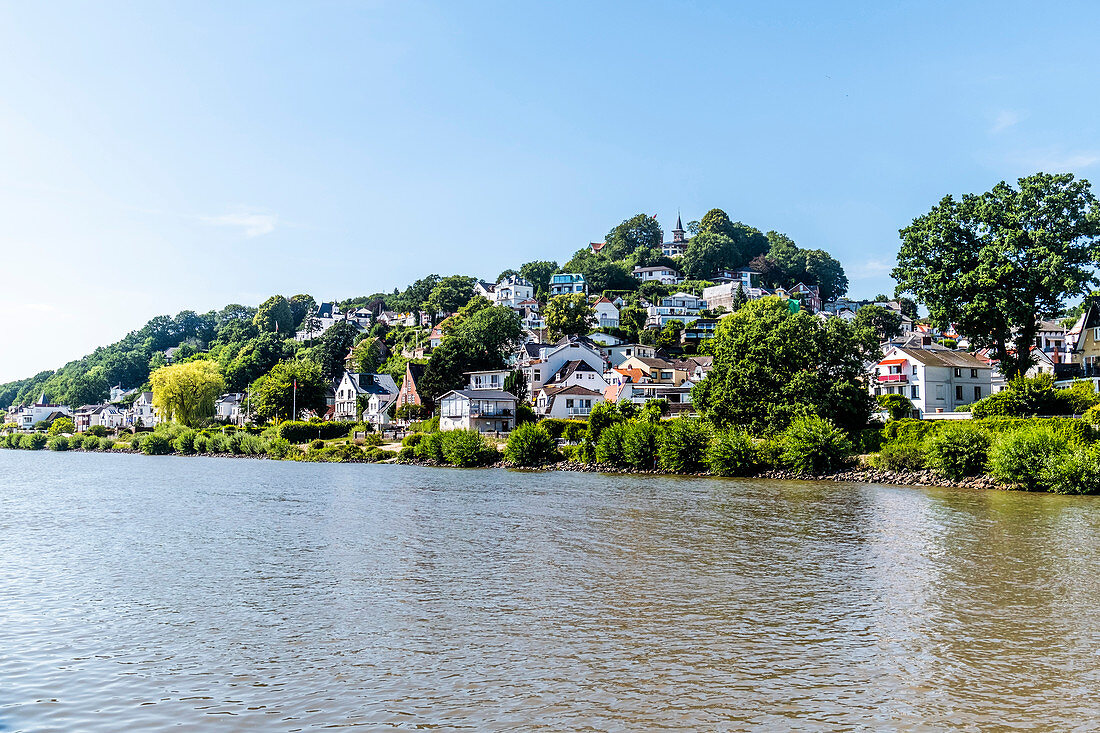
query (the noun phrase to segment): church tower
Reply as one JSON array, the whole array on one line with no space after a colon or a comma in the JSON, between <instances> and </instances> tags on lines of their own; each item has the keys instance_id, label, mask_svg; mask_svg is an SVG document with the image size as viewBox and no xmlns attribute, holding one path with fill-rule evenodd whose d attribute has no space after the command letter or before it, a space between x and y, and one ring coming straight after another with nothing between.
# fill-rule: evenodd
<instances>
[{"instance_id":1,"label":"church tower","mask_svg":"<svg viewBox=\"0 0 1100 733\"><path fill-rule=\"evenodd\" d=\"M681 221L680 213L678 212L676 227L672 229L673 239L673 243L686 243L685 233Z\"/></svg>"}]
</instances>

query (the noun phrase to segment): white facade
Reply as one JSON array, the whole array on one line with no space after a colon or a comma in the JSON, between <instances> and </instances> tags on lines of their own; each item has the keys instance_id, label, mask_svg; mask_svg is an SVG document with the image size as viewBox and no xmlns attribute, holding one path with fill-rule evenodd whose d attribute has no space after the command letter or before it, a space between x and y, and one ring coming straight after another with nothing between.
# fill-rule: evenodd
<instances>
[{"instance_id":1,"label":"white facade","mask_svg":"<svg viewBox=\"0 0 1100 733\"><path fill-rule=\"evenodd\" d=\"M892 346L887 348L885 356L873 369L871 390L873 395L898 394L907 397L921 414L954 411L957 407L967 405L990 395L992 390L991 367L968 353L941 348L904 348Z\"/></svg>"},{"instance_id":2,"label":"white facade","mask_svg":"<svg viewBox=\"0 0 1100 733\"><path fill-rule=\"evenodd\" d=\"M598 328L617 328L619 325L619 310L611 301L606 298L600 297L593 305L594 314L593 318Z\"/></svg>"},{"instance_id":3,"label":"white facade","mask_svg":"<svg viewBox=\"0 0 1100 733\"><path fill-rule=\"evenodd\" d=\"M537 358L519 367L524 371L531 394L536 394L543 384L561 369L568 361L582 360L599 373L605 371L606 359L595 344L590 345L585 340L565 338L553 345L541 347Z\"/></svg>"},{"instance_id":4,"label":"white facade","mask_svg":"<svg viewBox=\"0 0 1100 733\"><path fill-rule=\"evenodd\" d=\"M536 402L536 411L540 416L553 418L570 419L587 419L594 405L604 401L602 390L598 391L584 387L575 386L545 387L539 392Z\"/></svg>"},{"instance_id":5,"label":"white facade","mask_svg":"<svg viewBox=\"0 0 1100 733\"><path fill-rule=\"evenodd\" d=\"M354 421L358 419L358 398L362 395L368 395L362 416L363 421L380 425L389 423L387 412L390 405L396 401L399 391L392 377L387 374L376 374L345 372L336 386L333 419L339 421Z\"/></svg>"},{"instance_id":6,"label":"white facade","mask_svg":"<svg viewBox=\"0 0 1100 733\"><path fill-rule=\"evenodd\" d=\"M512 394L491 385L502 384L508 370L473 372L468 374L469 380L468 388L463 390L453 390L441 396L438 400L440 408L440 430L474 429L480 432L503 433L511 431L515 426L515 415L518 399Z\"/></svg>"},{"instance_id":7,"label":"white facade","mask_svg":"<svg viewBox=\"0 0 1100 733\"><path fill-rule=\"evenodd\" d=\"M663 266L653 266L649 267L634 267L632 271L633 277L643 282L658 282L664 284L675 284L683 281L679 273L673 269Z\"/></svg>"},{"instance_id":8,"label":"white facade","mask_svg":"<svg viewBox=\"0 0 1100 733\"><path fill-rule=\"evenodd\" d=\"M520 276L512 275L503 279L495 285L492 297L493 302L497 305L516 308L524 301L531 300L534 296L534 289L530 282Z\"/></svg>"},{"instance_id":9,"label":"white facade","mask_svg":"<svg viewBox=\"0 0 1100 733\"><path fill-rule=\"evenodd\" d=\"M602 349L603 353L607 356L611 368L620 366L623 362L632 357L655 358L657 349L653 346L638 344L617 344L619 345L609 346Z\"/></svg>"},{"instance_id":10,"label":"white facade","mask_svg":"<svg viewBox=\"0 0 1100 733\"><path fill-rule=\"evenodd\" d=\"M128 421L129 425L149 428L154 427L161 422L154 409L152 403L153 392L143 392L138 395L131 408Z\"/></svg>"},{"instance_id":11,"label":"white facade","mask_svg":"<svg viewBox=\"0 0 1100 733\"><path fill-rule=\"evenodd\" d=\"M680 321L686 325L699 318L699 312L705 304L702 299L687 293L680 292L666 298L661 299L658 304L647 307L647 325L661 328L671 321Z\"/></svg>"},{"instance_id":12,"label":"white facade","mask_svg":"<svg viewBox=\"0 0 1100 733\"><path fill-rule=\"evenodd\" d=\"M243 424L243 418L242 407L245 397L245 393L227 393L220 396L215 403L215 418L221 421L234 424Z\"/></svg>"},{"instance_id":13,"label":"white facade","mask_svg":"<svg viewBox=\"0 0 1100 733\"><path fill-rule=\"evenodd\" d=\"M576 293L587 293L587 284L583 275L578 273L558 273L552 275L549 285L550 296L564 295Z\"/></svg>"}]
</instances>

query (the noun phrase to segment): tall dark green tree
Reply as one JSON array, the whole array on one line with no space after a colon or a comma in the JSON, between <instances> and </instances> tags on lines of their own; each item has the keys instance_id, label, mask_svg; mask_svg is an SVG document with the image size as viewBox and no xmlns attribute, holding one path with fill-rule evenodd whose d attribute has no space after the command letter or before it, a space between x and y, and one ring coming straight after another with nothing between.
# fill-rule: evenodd
<instances>
[{"instance_id":1,"label":"tall dark green tree","mask_svg":"<svg viewBox=\"0 0 1100 733\"><path fill-rule=\"evenodd\" d=\"M253 318L253 323L261 332L277 332L284 338L294 335L293 315L289 303L283 295L276 295L270 297L261 304Z\"/></svg>"},{"instance_id":2,"label":"tall dark green tree","mask_svg":"<svg viewBox=\"0 0 1100 733\"><path fill-rule=\"evenodd\" d=\"M530 282L535 290L536 296L540 298L545 298L548 292L550 277L560 269L556 261L533 261L523 264L520 268L520 275Z\"/></svg>"},{"instance_id":3,"label":"tall dark green tree","mask_svg":"<svg viewBox=\"0 0 1100 733\"><path fill-rule=\"evenodd\" d=\"M655 217L644 214L637 214L614 227L607 235L605 241L605 246L601 251L601 255L613 260L623 260L641 248L655 248L660 250L663 242L663 233L660 226Z\"/></svg>"},{"instance_id":4,"label":"tall dark green tree","mask_svg":"<svg viewBox=\"0 0 1100 733\"><path fill-rule=\"evenodd\" d=\"M1060 315L1068 298L1081 295L1099 282L1095 273L1100 233L1100 208L1088 181L1066 174L1039 173L1019 180L1016 188L1002 181L986 193L944 197L937 206L900 231L902 243L893 277L899 282L898 293L910 293L928 308L931 321L942 329L952 324L976 346L990 348L1007 377L1022 375L1033 363L1031 348L1042 320Z\"/></svg>"},{"instance_id":5,"label":"tall dark green tree","mask_svg":"<svg viewBox=\"0 0 1100 733\"><path fill-rule=\"evenodd\" d=\"M508 307L490 307L481 309L460 321L438 348L433 350L420 383L420 395L433 404L436 399L449 390L461 388L466 382L464 372L504 368L509 357L520 342L522 330L518 315Z\"/></svg>"}]
</instances>

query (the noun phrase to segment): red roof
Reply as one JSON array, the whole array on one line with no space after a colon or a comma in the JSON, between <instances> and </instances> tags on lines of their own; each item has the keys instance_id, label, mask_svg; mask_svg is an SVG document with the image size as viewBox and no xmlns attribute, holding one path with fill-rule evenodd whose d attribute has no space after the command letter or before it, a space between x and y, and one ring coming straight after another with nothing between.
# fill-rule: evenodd
<instances>
[{"instance_id":1,"label":"red roof","mask_svg":"<svg viewBox=\"0 0 1100 733\"><path fill-rule=\"evenodd\" d=\"M591 242L589 245L593 252L599 252L605 245L606 247L606 242Z\"/></svg>"},{"instance_id":2,"label":"red roof","mask_svg":"<svg viewBox=\"0 0 1100 733\"><path fill-rule=\"evenodd\" d=\"M879 362L878 365L882 366L891 365L896 365L906 363L908 359L901 358L896 359L886 359Z\"/></svg>"}]
</instances>

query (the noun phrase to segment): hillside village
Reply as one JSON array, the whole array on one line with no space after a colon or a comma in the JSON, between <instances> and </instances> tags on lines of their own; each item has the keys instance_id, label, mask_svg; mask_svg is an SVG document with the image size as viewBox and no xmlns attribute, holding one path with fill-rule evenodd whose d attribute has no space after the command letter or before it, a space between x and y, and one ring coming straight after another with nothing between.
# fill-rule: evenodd
<instances>
[{"instance_id":1,"label":"hillside village","mask_svg":"<svg viewBox=\"0 0 1100 733\"><path fill-rule=\"evenodd\" d=\"M97 425L112 430L151 428L163 420L145 376L156 367L198 360L217 360L233 388L215 399L213 421L239 425L291 418L369 423L379 430L438 415L440 430L465 429L508 434L524 417L585 419L596 404L660 400L669 415L692 414L692 389L706 378L714 361L711 346L718 324L747 302L769 297L824 321L835 319L873 324L880 330L881 360L866 363L865 387L871 396L897 395L910 401L915 417L966 417L957 410L1003 389L1006 382L989 350L975 349L951 328L940 332L919 318L913 301L891 299L855 300L843 297L848 284L837 262L832 282L787 265L784 278L782 258L799 252L787 238L733 223L718 209L691 225L692 238L678 216L671 240L665 242L654 218L638 215L611 231L606 241L589 243L564 266L536 262L503 273L494 283L462 276L428 278L413 285L422 301L397 292L340 302L275 296L258 309L235 305L209 316L211 328L192 324L179 330L179 341L154 352L145 371L132 368L130 381L115 381L99 401L68 405L43 390L28 400L28 383L7 410L6 424L28 431L62 417L71 418L78 433ZM1063 383L1100 376L1100 315L1091 307L1070 327L1044 320L1033 348L1036 363L1028 374L1049 374ZM424 383L433 354L447 344L453 326L487 307L513 316L516 333L491 369L472 362L452 364L446 385ZM328 361L321 398L292 395L296 415L261 410L252 394L267 371L288 356ZM715 257L699 250L709 237L733 252ZM248 349L257 363L244 379L235 376ZM181 314L187 321L201 322L204 317ZM718 266L700 276L709 263Z\"/></svg>"}]
</instances>

